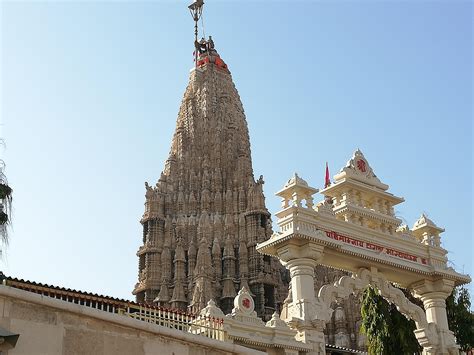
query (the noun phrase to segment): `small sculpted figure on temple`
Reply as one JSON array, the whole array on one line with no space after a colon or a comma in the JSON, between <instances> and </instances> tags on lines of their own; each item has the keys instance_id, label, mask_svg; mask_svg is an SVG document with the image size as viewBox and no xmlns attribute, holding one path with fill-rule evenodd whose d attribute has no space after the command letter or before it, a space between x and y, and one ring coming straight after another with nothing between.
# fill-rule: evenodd
<instances>
[{"instance_id":1,"label":"small sculpted figure on temple","mask_svg":"<svg viewBox=\"0 0 474 355\"><path fill-rule=\"evenodd\" d=\"M149 182L145 182L145 184L146 192L145 197L148 199L152 197L154 193L154 189L147 183Z\"/></svg>"},{"instance_id":2,"label":"small sculpted figure on temple","mask_svg":"<svg viewBox=\"0 0 474 355\"><path fill-rule=\"evenodd\" d=\"M211 35L210 37L209 35L208 45L208 49L210 50L214 50L214 42Z\"/></svg>"},{"instance_id":3,"label":"small sculpted figure on temple","mask_svg":"<svg viewBox=\"0 0 474 355\"><path fill-rule=\"evenodd\" d=\"M195 41L195 46L197 51L201 54L207 51L207 43L204 37L199 41Z\"/></svg>"}]
</instances>

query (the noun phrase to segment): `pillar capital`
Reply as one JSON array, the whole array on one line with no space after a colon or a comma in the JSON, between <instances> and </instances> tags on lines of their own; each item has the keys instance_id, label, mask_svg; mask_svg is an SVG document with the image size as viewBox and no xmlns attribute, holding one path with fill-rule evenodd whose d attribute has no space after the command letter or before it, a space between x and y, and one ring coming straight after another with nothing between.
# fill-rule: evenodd
<instances>
[{"instance_id":1,"label":"pillar capital","mask_svg":"<svg viewBox=\"0 0 474 355\"><path fill-rule=\"evenodd\" d=\"M319 264L323 256L324 246L309 240L303 240L299 239L294 242L285 243L277 248L277 255L283 265L289 267L288 263L294 266L299 265L304 266L308 266L312 265L314 267Z\"/></svg>"},{"instance_id":2,"label":"pillar capital","mask_svg":"<svg viewBox=\"0 0 474 355\"><path fill-rule=\"evenodd\" d=\"M421 299L442 299L444 300L451 294L454 287L454 281L447 279L439 279L435 280L423 280L419 282L412 284L411 287L415 294L415 296Z\"/></svg>"}]
</instances>

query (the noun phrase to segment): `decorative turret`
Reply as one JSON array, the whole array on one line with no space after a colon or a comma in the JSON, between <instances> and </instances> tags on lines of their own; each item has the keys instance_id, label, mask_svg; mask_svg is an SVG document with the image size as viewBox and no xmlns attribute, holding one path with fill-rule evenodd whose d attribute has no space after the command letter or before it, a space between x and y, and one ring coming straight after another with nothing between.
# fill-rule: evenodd
<instances>
[{"instance_id":1,"label":"decorative turret","mask_svg":"<svg viewBox=\"0 0 474 355\"><path fill-rule=\"evenodd\" d=\"M431 220L423 213L415 223L412 230L413 235L421 242L424 244L439 247L441 246L440 233L443 233L445 230L439 227Z\"/></svg>"},{"instance_id":2,"label":"decorative turret","mask_svg":"<svg viewBox=\"0 0 474 355\"><path fill-rule=\"evenodd\" d=\"M223 283L222 298L223 311L227 312L231 310L232 300L235 297L236 293L234 281L235 273L235 255L234 248L231 237L228 235L226 238L224 248L222 261L224 271L222 285Z\"/></svg>"},{"instance_id":3,"label":"decorative turret","mask_svg":"<svg viewBox=\"0 0 474 355\"><path fill-rule=\"evenodd\" d=\"M240 288L247 287L245 288L249 289L248 281L249 277L248 256L248 250L247 245L245 241L241 240L238 251L239 259L240 282Z\"/></svg>"},{"instance_id":4,"label":"decorative turret","mask_svg":"<svg viewBox=\"0 0 474 355\"><path fill-rule=\"evenodd\" d=\"M184 251L180 239L179 239L176 247L174 260L175 270L174 276L175 282L173 293L172 297L170 301L172 308L181 309L185 309L187 304L187 298L186 300L184 289L186 277L185 270L185 265L186 261Z\"/></svg>"},{"instance_id":5,"label":"decorative turret","mask_svg":"<svg viewBox=\"0 0 474 355\"><path fill-rule=\"evenodd\" d=\"M203 276L208 277L212 275L211 256L210 250L207 244L205 237L202 237L200 241L197 255L196 266L194 272L195 276L198 277Z\"/></svg>"},{"instance_id":6,"label":"decorative turret","mask_svg":"<svg viewBox=\"0 0 474 355\"><path fill-rule=\"evenodd\" d=\"M221 249L220 245L219 240L216 236L213 241L212 252L212 259L214 271L214 275L215 281L218 285L222 276L222 260ZM216 287L217 291L218 287Z\"/></svg>"},{"instance_id":7,"label":"decorative turret","mask_svg":"<svg viewBox=\"0 0 474 355\"><path fill-rule=\"evenodd\" d=\"M188 252L188 290L191 290L193 285L194 277L194 273L196 262L197 251L195 243L194 238L190 238L190 240ZM188 292L188 298L190 301L192 294L191 296L191 292Z\"/></svg>"},{"instance_id":8,"label":"decorative turret","mask_svg":"<svg viewBox=\"0 0 474 355\"><path fill-rule=\"evenodd\" d=\"M207 300L213 299L212 281L213 269L211 263L211 252L204 235L200 241L197 255L196 266L194 272L194 285L193 295L190 308L195 312L206 306Z\"/></svg>"},{"instance_id":9,"label":"decorative turret","mask_svg":"<svg viewBox=\"0 0 474 355\"><path fill-rule=\"evenodd\" d=\"M320 190L310 187L306 181L299 177L297 173L295 172L292 178L288 180L283 189L277 192L276 195L282 197L282 210L290 206L312 208L313 206L313 198L312 196Z\"/></svg>"},{"instance_id":10,"label":"decorative turret","mask_svg":"<svg viewBox=\"0 0 474 355\"><path fill-rule=\"evenodd\" d=\"M170 280L171 276L171 254L168 246L166 245L163 250L161 256L161 268L162 272L161 285L158 295L153 301L160 306L167 306L170 298L169 293L169 286L168 284Z\"/></svg>"},{"instance_id":11,"label":"decorative turret","mask_svg":"<svg viewBox=\"0 0 474 355\"><path fill-rule=\"evenodd\" d=\"M394 216L394 206L404 201L404 199L387 192L388 186L380 181L374 173L363 153L359 149L354 152L353 156L334 178L334 183L320 192L333 201L333 211L338 219L389 234L393 235L402 221Z\"/></svg>"}]
</instances>

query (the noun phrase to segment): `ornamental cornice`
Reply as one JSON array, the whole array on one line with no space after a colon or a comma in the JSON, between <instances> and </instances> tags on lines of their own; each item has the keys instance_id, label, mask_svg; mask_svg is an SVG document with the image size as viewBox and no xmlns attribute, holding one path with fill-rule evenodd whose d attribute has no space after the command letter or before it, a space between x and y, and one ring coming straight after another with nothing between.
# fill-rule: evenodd
<instances>
[{"instance_id":1,"label":"ornamental cornice","mask_svg":"<svg viewBox=\"0 0 474 355\"><path fill-rule=\"evenodd\" d=\"M404 270L409 271L415 274L431 277L441 276L459 283L462 284L470 282L470 277L456 273L444 273L439 271L435 272L433 271L433 267L429 265L419 265L419 268L411 267L401 263L394 262L392 258L387 255L384 257L367 255L347 248L342 248L343 244L342 242L336 242L328 238L328 240L319 240L318 242L326 247L339 250L342 253L357 257L371 262L375 262ZM257 245L258 252L270 256L277 256L272 253L272 249L277 245L293 238L299 239L314 240L314 237L297 233L292 233L273 241L269 240L268 241ZM332 267L330 264L325 264L323 259L322 265ZM345 270L347 271L354 272L354 270Z\"/></svg>"},{"instance_id":2,"label":"ornamental cornice","mask_svg":"<svg viewBox=\"0 0 474 355\"><path fill-rule=\"evenodd\" d=\"M388 260L388 258L382 257L376 257L363 254L355 252L351 250L343 249L341 249L341 252L347 254L359 257L360 258L365 259L370 261L374 261L379 263L391 266L405 270L410 271L417 274L424 275L430 275L430 272L428 271L417 268L415 268ZM383 255L385 254L380 254ZM331 265L326 265L329 266Z\"/></svg>"},{"instance_id":3,"label":"ornamental cornice","mask_svg":"<svg viewBox=\"0 0 474 355\"><path fill-rule=\"evenodd\" d=\"M141 282L139 283L138 283L132 293L133 294L135 295L136 294L146 289L146 285L142 282Z\"/></svg>"},{"instance_id":4,"label":"ornamental cornice","mask_svg":"<svg viewBox=\"0 0 474 355\"><path fill-rule=\"evenodd\" d=\"M283 235L297 231L299 234L307 234L314 237L314 233L319 230L328 231L335 231L349 237L359 239L366 242L380 244L381 239L386 247L400 249L400 242L404 253L416 253L427 259L429 258L426 245L422 244L414 238L411 240L394 239L394 236L354 224L343 221L331 219L330 221L318 217L315 224L314 219L299 218L287 219L283 233L278 234L274 234L270 240L275 240Z\"/></svg>"},{"instance_id":5,"label":"ornamental cornice","mask_svg":"<svg viewBox=\"0 0 474 355\"><path fill-rule=\"evenodd\" d=\"M267 211L269 210L259 209L257 210L252 210L244 212L243 215L246 216L258 214L263 214L270 218L271 215L272 214Z\"/></svg>"},{"instance_id":6,"label":"ornamental cornice","mask_svg":"<svg viewBox=\"0 0 474 355\"><path fill-rule=\"evenodd\" d=\"M234 260L238 259L234 256L224 255L222 258L222 260L226 260L230 259Z\"/></svg>"},{"instance_id":7,"label":"ornamental cornice","mask_svg":"<svg viewBox=\"0 0 474 355\"><path fill-rule=\"evenodd\" d=\"M159 253L160 251L158 247L151 246L145 245L140 247L139 248L136 254L138 256L148 253Z\"/></svg>"},{"instance_id":8,"label":"ornamental cornice","mask_svg":"<svg viewBox=\"0 0 474 355\"><path fill-rule=\"evenodd\" d=\"M150 213L146 212L142 217L140 220L140 223L143 224L151 220L155 220L160 221L160 220L164 221L164 219L160 217L157 213Z\"/></svg>"},{"instance_id":9,"label":"ornamental cornice","mask_svg":"<svg viewBox=\"0 0 474 355\"><path fill-rule=\"evenodd\" d=\"M400 219L384 214L365 208L359 206L351 203L346 203L334 208L335 215L349 211L350 212L356 213L362 216L367 217L397 226L402 222Z\"/></svg>"},{"instance_id":10,"label":"ornamental cornice","mask_svg":"<svg viewBox=\"0 0 474 355\"><path fill-rule=\"evenodd\" d=\"M459 285L471 281L468 276L457 273L446 265L446 255L447 251L443 248L423 242L408 229L409 234L402 235L395 230L392 234L332 217L319 212L293 206L289 206L277 213L280 232L273 234L269 241L258 245L258 251L268 255L274 255L277 244L284 243L289 239L307 239L316 238L320 244L345 253L383 264L394 266L419 274L428 275L432 277L441 276L453 280ZM326 189L320 192L324 195L333 196L335 191L340 192L341 190L357 192L358 188L367 194L385 201L400 202L405 200L385 191L381 191L378 187L367 185L348 176L341 175L339 180ZM391 215L368 209L354 204L349 203L335 207L333 211L339 215L344 212L351 213L385 223L389 225L400 226L401 220ZM332 231L341 235L342 239L337 238L331 242L326 241L322 238L317 238L315 233L319 230ZM376 255L368 255L369 252Z\"/></svg>"},{"instance_id":11,"label":"ornamental cornice","mask_svg":"<svg viewBox=\"0 0 474 355\"><path fill-rule=\"evenodd\" d=\"M402 248L416 254L421 254L427 258L429 257L428 248L433 248L425 244L422 244L419 240L414 237L410 239L406 238L398 238L396 234L392 235L375 230L362 226L337 219L330 219L326 216L319 214L318 215L315 222L311 222L319 229L326 230L333 230L345 235L366 240L376 244L381 240L385 243Z\"/></svg>"},{"instance_id":12,"label":"ornamental cornice","mask_svg":"<svg viewBox=\"0 0 474 355\"><path fill-rule=\"evenodd\" d=\"M349 178L344 178L327 188L321 191L322 195L327 195L331 197L335 197L335 192L340 192L340 190L351 189L355 191L360 191L369 194L376 195L383 199L387 200L391 202L395 205L404 202L404 198L396 196L393 194L382 190L376 187L371 186L361 182L353 180Z\"/></svg>"},{"instance_id":13,"label":"ornamental cornice","mask_svg":"<svg viewBox=\"0 0 474 355\"><path fill-rule=\"evenodd\" d=\"M437 278L439 277L449 279L455 281L457 286L470 283L472 280L470 276L468 275L459 274L451 268L447 268L449 272L436 271L432 272L431 276Z\"/></svg>"},{"instance_id":14,"label":"ornamental cornice","mask_svg":"<svg viewBox=\"0 0 474 355\"><path fill-rule=\"evenodd\" d=\"M229 334L229 338L237 341L243 343L256 346L260 346L266 348L270 346L276 348L282 348L296 350L305 352L312 349L312 345L304 346L305 344L301 342L295 342L295 345L291 345L286 343L276 343L274 338L273 338L267 342L262 341L252 340L252 338L242 335L243 336L233 335ZM301 344L301 346L297 345L296 344Z\"/></svg>"},{"instance_id":15,"label":"ornamental cornice","mask_svg":"<svg viewBox=\"0 0 474 355\"><path fill-rule=\"evenodd\" d=\"M144 251L145 247L144 246L140 246L137 252L136 253L137 256L139 256L145 253Z\"/></svg>"},{"instance_id":16,"label":"ornamental cornice","mask_svg":"<svg viewBox=\"0 0 474 355\"><path fill-rule=\"evenodd\" d=\"M433 267L431 266L425 266L425 269L432 269L428 271L410 267L402 264L392 262L386 259L382 259L366 255L362 255L351 250L341 249L341 252L362 258L368 260L379 262L379 263L403 269L417 274L429 276L435 278L442 277L453 281L458 282L457 285L465 284L471 282L471 278L469 276L456 273L457 272L451 273L446 272L446 273L438 271L436 272L432 271ZM330 267L332 265L325 265ZM346 271L351 271L350 269Z\"/></svg>"}]
</instances>

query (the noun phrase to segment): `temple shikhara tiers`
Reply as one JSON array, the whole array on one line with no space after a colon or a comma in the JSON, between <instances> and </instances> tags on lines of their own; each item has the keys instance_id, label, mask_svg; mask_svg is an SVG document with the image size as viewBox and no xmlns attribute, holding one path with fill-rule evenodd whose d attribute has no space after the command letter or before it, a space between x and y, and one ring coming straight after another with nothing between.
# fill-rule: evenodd
<instances>
[{"instance_id":1,"label":"temple shikhara tiers","mask_svg":"<svg viewBox=\"0 0 474 355\"><path fill-rule=\"evenodd\" d=\"M256 180L253 173L248 130L244 110L230 72L214 47L214 41L210 38L197 43L197 67L192 71L179 111L170 153L160 178L154 186L146 185L145 212L141 221L143 225L143 245L138 249L139 265L139 279L133 292L139 301L173 308L201 310L211 298L226 312L230 312L238 290L245 286L253 293L257 313L268 320L287 294L288 275L278 260L258 253L255 248L256 244L270 238L272 230L269 212L266 208L262 187L264 183L262 175Z\"/></svg>"},{"instance_id":2,"label":"temple shikhara tiers","mask_svg":"<svg viewBox=\"0 0 474 355\"><path fill-rule=\"evenodd\" d=\"M416 325L414 334L425 355L459 355L454 333L449 329L445 301L455 286L469 283L471 279L448 266L447 252L443 247L441 235L444 231L423 213L410 229L394 214L394 207L404 202L402 197L395 196L378 176L362 151L358 149L351 156L348 149L348 161L332 179L327 168L325 187L319 191L295 172L276 194L281 200L281 208L275 215L277 231L273 232L271 216L265 205L263 176L254 177L246 116L228 66L218 53L212 37L198 39L198 22L202 17L203 0L197 0L188 7L195 23L194 64L179 110L169 156L156 183L145 183L145 208L141 221L143 231L138 252L138 279L133 290L136 301L125 300L7 277L0 272L0 351L9 350L8 354L111 354L115 355L146 354L236 354L311 355L367 353L367 340L361 330L360 294L370 285Z\"/></svg>"}]
</instances>

